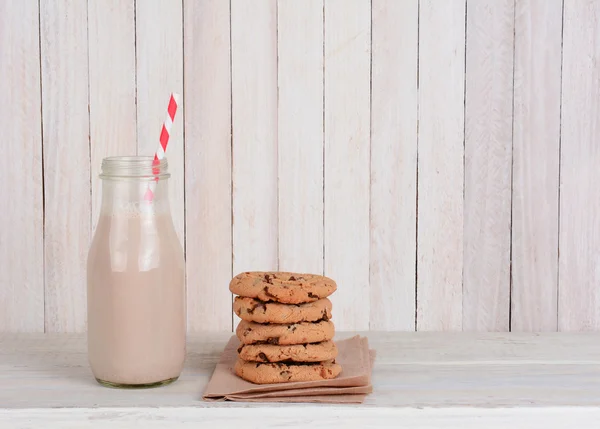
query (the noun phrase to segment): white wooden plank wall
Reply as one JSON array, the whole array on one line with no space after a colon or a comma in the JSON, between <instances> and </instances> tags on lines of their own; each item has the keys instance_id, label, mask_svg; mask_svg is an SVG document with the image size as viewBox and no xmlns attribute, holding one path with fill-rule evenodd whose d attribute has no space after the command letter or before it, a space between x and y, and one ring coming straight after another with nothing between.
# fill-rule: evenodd
<instances>
[{"instance_id":1,"label":"white wooden plank wall","mask_svg":"<svg viewBox=\"0 0 600 429\"><path fill-rule=\"evenodd\" d=\"M231 294L226 286L232 276L232 216L231 97L230 16L230 3L219 0L202 1L186 0L184 4L184 35L185 81L184 102L185 124L185 189L186 221L187 317L189 331L214 330L227 330L231 328Z\"/></svg>"},{"instance_id":2,"label":"white wooden plank wall","mask_svg":"<svg viewBox=\"0 0 600 429\"><path fill-rule=\"evenodd\" d=\"M364 330L369 328L370 299L369 280L369 164L370 142L370 78L371 0L326 0L325 5L324 33L325 53L324 67L325 71L325 151L324 155L325 179L324 221L325 243L324 256L325 274L335 279L339 284L336 294L332 296L334 324L353 330Z\"/></svg>"},{"instance_id":3,"label":"white wooden plank wall","mask_svg":"<svg viewBox=\"0 0 600 429\"><path fill-rule=\"evenodd\" d=\"M188 330L230 330L235 325L227 283L240 271L276 269L324 273L338 280L333 313L337 329L535 331L600 329L598 260L600 254L598 177L600 126L600 0L255 0L47 0L0 0L0 126L5 136L5 156L0 158L0 195L5 203L0 229L0 331L83 331L86 327L86 256L99 211L101 158L110 155L153 154L171 90L184 94L167 153L171 167L170 195L175 228L187 251Z\"/></svg>"},{"instance_id":4,"label":"white wooden plank wall","mask_svg":"<svg viewBox=\"0 0 600 429\"><path fill-rule=\"evenodd\" d=\"M600 77L600 0L570 1L566 0L564 7L564 32L563 41L560 185L559 264L558 329L563 331L600 329L600 263L600 229L598 223L600 212L600 189L598 185L600 178Z\"/></svg>"},{"instance_id":5,"label":"white wooden plank wall","mask_svg":"<svg viewBox=\"0 0 600 429\"><path fill-rule=\"evenodd\" d=\"M562 0L521 0L516 3L515 18L515 46L513 142L512 231L512 306L511 329L515 331L553 331L557 330L558 244L558 218L561 68Z\"/></svg>"},{"instance_id":6,"label":"white wooden plank wall","mask_svg":"<svg viewBox=\"0 0 600 429\"><path fill-rule=\"evenodd\" d=\"M278 266L278 238L277 87L277 0L259 0L252 2L241 0L231 0L231 62L232 118L233 244L233 273L251 270L276 270Z\"/></svg>"},{"instance_id":7,"label":"white wooden plank wall","mask_svg":"<svg viewBox=\"0 0 600 429\"><path fill-rule=\"evenodd\" d=\"M416 206L417 128L418 2L400 2L393 0L373 0L372 9L371 137L370 194L371 205L370 234L371 247L370 256L370 328L376 330L411 330L415 329L416 283L415 267L416 251Z\"/></svg>"},{"instance_id":8,"label":"white wooden plank wall","mask_svg":"<svg viewBox=\"0 0 600 429\"><path fill-rule=\"evenodd\" d=\"M463 247L464 138L465 18L465 0L451 0L441 3L434 0L421 0L420 5L419 34L419 104L418 159L417 264L417 330L462 330Z\"/></svg>"},{"instance_id":9,"label":"white wooden plank wall","mask_svg":"<svg viewBox=\"0 0 600 429\"><path fill-rule=\"evenodd\" d=\"M45 330L51 332L80 331L86 328L86 263L91 231L90 162L88 98L88 82L87 5L83 2L64 0L40 2L42 100L44 156L44 221L45 237L44 241L45 273ZM66 204L66 200L76 204Z\"/></svg>"},{"instance_id":10,"label":"white wooden plank wall","mask_svg":"<svg viewBox=\"0 0 600 429\"><path fill-rule=\"evenodd\" d=\"M279 0L277 4L278 48L278 116L277 131L279 220L278 227L278 261L280 270L323 273L324 229L324 203L323 187L324 101L323 0L308 0L301 2L294 0Z\"/></svg>"},{"instance_id":11,"label":"white wooden plank wall","mask_svg":"<svg viewBox=\"0 0 600 429\"><path fill-rule=\"evenodd\" d=\"M465 94L464 246L463 279L463 330L492 331L507 331L509 326L510 294L511 195L512 126L514 0L467 0Z\"/></svg>"},{"instance_id":12,"label":"white wooden plank wall","mask_svg":"<svg viewBox=\"0 0 600 429\"><path fill-rule=\"evenodd\" d=\"M0 93L4 100L0 104L0 127L3 131L4 144L3 154L0 158L0 196L3 200L2 223L0 230L0 260L2 264L0 271L0 329L7 331L35 332L44 330L44 272L43 187L41 117L39 27L38 0L20 1L0 2Z\"/></svg>"}]
</instances>

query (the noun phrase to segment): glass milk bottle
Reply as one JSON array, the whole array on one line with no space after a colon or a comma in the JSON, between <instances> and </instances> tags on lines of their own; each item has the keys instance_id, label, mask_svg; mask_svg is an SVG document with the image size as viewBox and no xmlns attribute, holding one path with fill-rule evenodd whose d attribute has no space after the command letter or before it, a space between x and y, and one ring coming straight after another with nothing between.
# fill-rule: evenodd
<instances>
[{"instance_id":1,"label":"glass milk bottle","mask_svg":"<svg viewBox=\"0 0 600 429\"><path fill-rule=\"evenodd\" d=\"M151 387L171 383L179 377L184 362L186 322L183 250L174 229L167 193L169 173L166 158L154 166L152 157L109 157L102 161L102 201L99 218L88 256L87 276L88 298L88 354L92 371L98 382L113 387Z\"/></svg>"}]
</instances>

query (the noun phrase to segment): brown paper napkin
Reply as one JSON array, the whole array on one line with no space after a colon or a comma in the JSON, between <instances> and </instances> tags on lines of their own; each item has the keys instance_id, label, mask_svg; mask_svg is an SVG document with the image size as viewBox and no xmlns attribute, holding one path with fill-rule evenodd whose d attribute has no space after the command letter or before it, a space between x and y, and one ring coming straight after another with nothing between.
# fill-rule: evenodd
<instances>
[{"instance_id":1,"label":"brown paper napkin","mask_svg":"<svg viewBox=\"0 0 600 429\"><path fill-rule=\"evenodd\" d=\"M336 341L338 352L336 360L342 367L342 372L336 379L306 382L280 383L259 385L243 380L234 374L233 367L237 358L237 348L239 344L238 338L234 336L229 340L203 395L203 399L207 401L222 401L226 400L252 402L302 402L325 403L362 403L367 393L372 392L371 377L371 370L375 355L374 351L368 349L368 341L366 337L355 336L346 340Z\"/></svg>"}]
</instances>

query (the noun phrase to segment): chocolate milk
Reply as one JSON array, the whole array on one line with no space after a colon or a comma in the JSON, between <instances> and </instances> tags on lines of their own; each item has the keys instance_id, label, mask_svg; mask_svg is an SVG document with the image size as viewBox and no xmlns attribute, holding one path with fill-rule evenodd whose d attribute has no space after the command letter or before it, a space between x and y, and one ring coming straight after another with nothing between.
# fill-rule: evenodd
<instances>
[{"instance_id":1,"label":"chocolate milk","mask_svg":"<svg viewBox=\"0 0 600 429\"><path fill-rule=\"evenodd\" d=\"M92 371L97 380L106 384L119 385L138 385L159 384L177 379L182 369L185 353L185 297L183 252L173 227L168 209L162 213L133 210L116 210L103 202L103 207L88 257L88 353Z\"/></svg>"}]
</instances>

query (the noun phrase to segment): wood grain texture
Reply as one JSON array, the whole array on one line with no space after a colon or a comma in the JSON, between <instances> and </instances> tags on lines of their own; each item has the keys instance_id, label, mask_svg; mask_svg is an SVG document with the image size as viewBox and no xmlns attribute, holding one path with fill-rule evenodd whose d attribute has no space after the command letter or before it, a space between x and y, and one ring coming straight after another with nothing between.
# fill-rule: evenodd
<instances>
[{"instance_id":1,"label":"wood grain texture","mask_svg":"<svg viewBox=\"0 0 600 429\"><path fill-rule=\"evenodd\" d=\"M600 136L600 5L598 0L564 1L564 16L561 139L560 214L559 239L560 246L558 296L558 329L563 331L600 329L600 268L600 230L598 222L600 214L600 189L598 185L600 178L600 147L598 143Z\"/></svg>"},{"instance_id":2,"label":"wood grain texture","mask_svg":"<svg viewBox=\"0 0 600 429\"><path fill-rule=\"evenodd\" d=\"M465 120L464 257L463 284L463 330L496 331L505 331L509 330L510 284L512 124L514 14L514 0L468 0L467 5Z\"/></svg>"},{"instance_id":3,"label":"wood grain texture","mask_svg":"<svg viewBox=\"0 0 600 429\"><path fill-rule=\"evenodd\" d=\"M107 156L128 155L135 155L137 151L135 45L134 0L88 0L89 74L89 93L92 189L92 231L97 223L101 199L101 181L99 177L102 159Z\"/></svg>"},{"instance_id":4,"label":"wood grain texture","mask_svg":"<svg viewBox=\"0 0 600 429\"><path fill-rule=\"evenodd\" d=\"M232 275L245 270L274 269L322 272L338 280L333 313L338 329L413 329L415 316L419 330L600 330L599 253L597 174L600 100L600 0L255 0L0 0L0 89L4 99L0 123L7 142L0 172L0 192L7 204L0 223L0 331L81 331L85 329L85 263L90 236L97 222L102 192L98 176L104 156L150 154L155 150L169 92L181 91L187 112L180 106L169 150L173 215L179 238L186 243L189 330L232 330L231 295L226 287ZM511 304L507 286L510 267Z\"/></svg>"},{"instance_id":5,"label":"wood grain texture","mask_svg":"<svg viewBox=\"0 0 600 429\"><path fill-rule=\"evenodd\" d=\"M511 331L555 331L557 327L558 243L558 219L560 119L562 28L562 0L521 0L516 3L514 100L512 228L512 296Z\"/></svg>"},{"instance_id":6,"label":"wood grain texture","mask_svg":"<svg viewBox=\"0 0 600 429\"><path fill-rule=\"evenodd\" d=\"M91 224L90 170L88 91L87 3L73 0L54 0L40 2L42 100L44 156L45 238L45 331L50 332L73 332L86 330L86 266Z\"/></svg>"},{"instance_id":7,"label":"wood grain texture","mask_svg":"<svg viewBox=\"0 0 600 429\"><path fill-rule=\"evenodd\" d=\"M300 2L293 0L278 0L278 140L279 252L279 270L317 273L323 273L323 78L323 0L312 0Z\"/></svg>"},{"instance_id":8,"label":"wood grain texture","mask_svg":"<svg viewBox=\"0 0 600 429\"><path fill-rule=\"evenodd\" d=\"M212 374L230 333L192 334L188 338L189 351L180 380L167 388L131 391L100 388L94 380L88 365L84 335L7 335L0 337L0 372L3 376L0 386L0 425L11 417L25 421L21 413L28 412L29 421L44 412L47 419L57 424L61 416L95 416L100 421L138 424L153 415L158 419L171 408L188 417L187 422L219 417L218 422L224 422L215 410L226 410L230 419L244 416L257 427L286 426L300 422L305 428L307 420L326 409L328 416L339 416L339 421L353 415L365 427L374 421L391 423L389 427L397 427L399 417L408 412L420 411L423 419L429 416L429 427L448 427L459 418L448 413L478 410L478 418L470 416L477 424L469 427L481 428L484 416L491 417L503 410L515 413L534 409L551 411L558 406L563 414L568 414L570 405L591 410L600 408L600 399L597 394L600 384L599 333L564 334L452 333L367 333L370 348L378 351L372 373L373 392L367 396L364 404L351 407L342 407L308 404L218 403L198 400ZM336 427L335 420L318 420L316 427ZM166 415L165 421L183 423L172 415ZM346 338L354 333L338 332L335 337ZM521 427L524 420L515 418L513 427ZM434 409L446 413L435 418ZM100 409L104 414L93 415Z\"/></svg>"},{"instance_id":9,"label":"wood grain texture","mask_svg":"<svg viewBox=\"0 0 600 429\"><path fill-rule=\"evenodd\" d=\"M277 117L277 4L275 0L261 0L253 2L242 0L231 0L231 30L233 159L233 274L250 270L276 270L278 265Z\"/></svg>"},{"instance_id":10,"label":"wood grain texture","mask_svg":"<svg viewBox=\"0 0 600 429\"><path fill-rule=\"evenodd\" d=\"M371 5L370 0L328 0L325 4L325 156L324 164L325 172L324 184L325 188L324 228L325 246L324 262L325 274L338 282L338 291L332 296L333 308L333 319L338 329L368 329L370 301L369 280L369 163L370 141L370 73Z\"/></svg>"},{"instance_id":11,"label":"wood grain texture","mask_svg":"<svg viewBox=\"0 0 600 429\"><path fill-rule=\"evenodd\" d=\"M160 134L167 112L169 97L172 92L183 94L183 31L182 0L136 0L136 47L137 151L138 155L154 155L158 147ZM183 101L181 99L171 131L166 154L171 176L169 180L169 199L174 226L181 243L184 244L184 180Z\"/></svg>"},{"instance_id":12,"label":"wood grain texture","mask_svg":"<svg viewBox=\"0 0 600 429\"><path fill-rule=\"evenodd\" d=\"M464 95L465 48L465 0L446 1L442 4L431 0L421 0L420 5L419 54L419 123L418 156L417 293L417 330L462 330L463 215Z\"/></svg>"},{"instance_id":13,"label":"wood grain texture","mask_svg":"<svg viewBox=\"0 0 600 429\"><path fill-rule=\"evenodd\" d=\"M370 230L371 237L370 248L370 330L415 330L415 314L416 202L417 130L417 62L418 40L418 1L372 0L372 84L371 107L371 168L370 205L371 209Z\"/></svg>"},{"instance_id":14,"label":"wood grain texture","mask_svg":"<svg viewBox=\"0 0 600 429\"><path fill-rule=\"evenodd\" d=\"M140 427L165 428L183 427L193 424L209 427L244 426L254 428L267 427L303 428L308 425L325 428L337 427L359 428L373 426L374 422L381 427L394 427L401 421L403 426L415 429L443 428L448 429L504 429L508 427L525 427L529 429L570 429L576 420L578 429L594 429L600 417L599 407L561 406L545 407L459 408L440 407L423 409L406 407L368 407L326 406L311 404L256 404L243 404L247 408L234 404L211 403L211 408L201 408L196 405L187 407L122 407L110 409L87 408L81 409L58 409L0 410L0 425L6 422L9 426L32 428L41 425L49 429L69 427L88 428L104 428L108 425L115 428L123 429Z\"/></svg>"},{"instance_id":15,"label":"wood grain texture","mask_svg":"<svg viewBox=\"0 0 600 429\"><path fill-rule=\"evenodd\" d=\"M41 120L39 26L38 0L0 1L0 93L4 97L0 107L0 126L4 139L3 154L0 158L0 194L4 203L0 226L0 258L2 265L0 272L0 331L44 332L44 259L42 149Z\"/></svg>"},{"instance_id":16,"label":"wood grain texture","mask_svg":"<svg viewBox=\"0 0 600 429\"><path fill-rule=\"evenodd\" d=\"M229 2L214 0L200 2L187 0L184 4L185 30L184 42L185 52L185 87L184 92L186 145L185 149L186 175L185 197L186 205L187 314L189 331L210 330L232 330L231 295L227 286L232 276L231 115L230 32L230 13Z\"/></svg>"}]
</instances>

